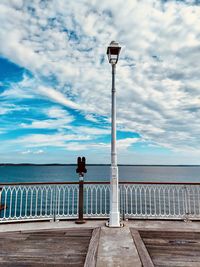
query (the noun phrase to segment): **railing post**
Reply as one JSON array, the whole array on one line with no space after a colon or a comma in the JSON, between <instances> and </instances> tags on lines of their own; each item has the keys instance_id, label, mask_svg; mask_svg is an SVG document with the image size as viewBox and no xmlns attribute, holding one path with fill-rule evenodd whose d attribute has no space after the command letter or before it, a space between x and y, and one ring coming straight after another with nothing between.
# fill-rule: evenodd
<instances>
[{"instance_id":1,"label":"railing post","mask_svg":"<svg viewBox=\"0 0 200 267\"><path fill-rule=\"evenodd\" d=\"M125 215L125 200L126 202L125 195L125 186L123 183L123 186L122 184L120 188L121 192L121 200L120 200L122 208L122 220L125 221L126 220Z\"/></svg>"},{"instance_id":2,"label":"railing post","mask_svg":"<svg viewBox=\"0 0 200 267\"><path fill-rule=\"evenodd\" d=\"M1 186L0 188L0 212L2 209L3 211L5 207L1 202L2 188Z\"/></svg>"},{"instance_id":3,"label":"railing post","mask_svg":"<svg viewBox=\"0 0 200 267\"><path fill-rule=\"evenodd\" d=\"M59 210L59 206L60 204L58 198L58 189L59 191L58 187L59 188L56 184L54 191L55 189L55 197L54 212L54 222L59 222L59 218L58 220L59 217L57 219L57 214L59 216L59 212L58 214Z\"/></svg>"},{"instance_id":4,"label":"railing post","mask_svg":"<svg viewBox=\"0 0 200 267\"><path fill-rule=\"evenodd\" d=\"M84 198L84 184L83 175L80 174L79 177L79 200L78 215L78 219L74 222L78 224L83 224L87 222L83 219L83 210L84 204L83 206Z\"/></svg>"},{"instance_id":5,"label":"railing post","mask_svg":"<svg viewBox=\"0 0 200 267\"><path fill-rule=\"evenodd\" d=\"M184 192L185 204L185 213L184 220L185 222L189 222L190 221L189 216L189 199L187 190L187 186L185 184L184 188Z\"/></svg>"},{"instance_id":6,"label":"railing post","mask_svg":"<svg viewBox=\"0 0 200 267\"><path fill-rule=\"evenodd\" d=\"M0 212L2 210L1 197L2 188L0 186Z\"/></svg>"},{"instance_id":7,"label":"railing post","mask_svg":"<svg viewBox=\"0 0 200 267\"><path fill-rule=\"evenodd\" d=\"M57 191L56 193L57 189L56 185L54 185L52 191L52 211L53 219L52 217L51 222L55 222L56 220L56 215L57 207L56 209L57 203L57 195L56 197Z\"/></svg>"}]
</instances>

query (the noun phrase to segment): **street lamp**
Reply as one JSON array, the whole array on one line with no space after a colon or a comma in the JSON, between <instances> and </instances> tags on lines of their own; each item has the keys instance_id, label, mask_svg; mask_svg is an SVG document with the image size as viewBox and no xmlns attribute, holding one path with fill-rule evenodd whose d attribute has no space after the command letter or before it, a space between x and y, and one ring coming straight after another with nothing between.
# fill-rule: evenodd
<instances>
[{"instance_id":1,"label":"street lamp","mask_svg":"<svg viewBox=\"0 0 200 267\"><path fill-rule=\"evenodd\" d=\"M120 227L120 215L119 211L118 190L118 170L117 161L116 140L116 96L115 83L115 79L116 65L118 61L119 55L121 48L117 42L113 41L112 41L108 47L107 50L108 60L112 67L112 107L111 111L112 115L111 126L112 130L111 131L111 178L110 185L111 183L110 202L110 210L109 223L109 227Z\"/></svg>"}]
</instances>

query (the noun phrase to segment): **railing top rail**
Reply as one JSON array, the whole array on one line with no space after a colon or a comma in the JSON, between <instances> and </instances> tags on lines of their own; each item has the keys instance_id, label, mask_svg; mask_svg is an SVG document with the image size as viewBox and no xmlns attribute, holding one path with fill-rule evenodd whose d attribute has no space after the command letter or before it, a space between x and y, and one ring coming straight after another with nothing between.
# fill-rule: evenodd
<instances>
[{"instance_id":1,"label":"railing top rail","mask_svg":"<svg viewBox=\"0 0 200 267\"><path fill-rule=\"evenodd\" d=\"M19 182L17 183L0 183L0 188L4 186L18 186L22 185L26 186L31 185L77 185L80 183L78 182ZM194 183L196 182L191 183L183 182L144 182L126 181L120 181L119 184L128 184L132 185L136 184L141 185L200 185L200 183ZM92 184L97 185L106 184L110 184L110 182L108 181L84 181L84 184Z\"/></svg>"},{"instance_id":2,"label":"railing top rail","mask_svg":"<svg viewBox=\"0 0 200 267\"><path fill-rule=\"evenodd\" d=\"M8 186L23 185L54 185L69 184L79 184L79 182L19 182L15 183L0 183L0 187L4 186Z\"/></svg>"},{"instance_id":3,"label":"railing top rail","mask_svg":"<svg viewBox=\"0 0 200 267\"><path fill-rule=\"evenodd\" d=\"M131 182L127 181L129 182L123 181L125 182L118 182L121 184L141 184L142 186L142 184L146 185L144 184L149 185L200 185L200 183L192 182L193 183L183 182L150 182L152 181L148 182Z\"/></svg>"}]
</instances>

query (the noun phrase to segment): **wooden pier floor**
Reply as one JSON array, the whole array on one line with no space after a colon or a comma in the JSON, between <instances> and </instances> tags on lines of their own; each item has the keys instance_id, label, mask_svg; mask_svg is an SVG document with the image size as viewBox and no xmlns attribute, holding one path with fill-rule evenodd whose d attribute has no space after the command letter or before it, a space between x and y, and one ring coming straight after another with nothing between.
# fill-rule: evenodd
<instances>
[{"instance_id":1,"label":"wooden pier floor","mask_svg":"<svg viewBox=\"0 0 200 267\"><path fill-rule=\"evenodd\" d=\"M165 231L164 229L161 231L150 231L152 230L139 231L140 236L146 248L155 267L180 267L178 266L185 267L200 267L200 232L189 232L169 231Z\"/></svg>"},{"instance_id":2,"label":"wooden pier floor","mask_svg":"<svg viewBox=\"0 0 200 267\"><path fill-rule=\"evenodd\" d=\"M105 227L105 221L96 221L92 220L83 225L76 225L74 221L46 222L11 224L4 224L0 225L0 267L52 267L77 266L92 267L156 267L200 267L200 222L193 222L187 223L179 221L163 221L137 220L125 222L124 228L109 228Z\"/></svg>"},{"instance_id":3,"label":"wooden pier floor","mask_svg":"<svg viewBox=\"0 0 200 267\"><path fill-rule=\"evenodd\" d=\"M84 228L80 229L75 229L59 230L51 230L15 232L0 233L0 266L3 267L42 267L56 267L73 266L75 267L84 266L84 264L88 249L93 230Z\"/></svg>"}]
</instances>

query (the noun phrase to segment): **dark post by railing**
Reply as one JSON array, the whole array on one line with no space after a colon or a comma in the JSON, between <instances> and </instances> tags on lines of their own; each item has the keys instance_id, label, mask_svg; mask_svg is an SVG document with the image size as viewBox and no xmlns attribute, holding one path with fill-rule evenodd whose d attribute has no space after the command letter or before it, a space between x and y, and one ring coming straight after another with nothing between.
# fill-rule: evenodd
<instances>
[{"instance_id":1,"label":"dark post by railing","mask_svg":"<svg viewBox=\"0 0 200 267\"><path fill-rule=\"evenodd\" d=\"M1 200L2 188L0 186L0 211L4 209L4 206L1 202Z\"/></svg>"},{"instance_id":2,"label":"dark post by railing","mask_svg":"<svg viewBox=\"0 0 200 267\"><path fill-rule=\"evenodd\" d=\"M78 224L82 224L86 222L83 217L84 201L84 173L88 172L87 171L86 166L85 168L86 161L85 157L78 157L77 162L77 166L76 173L80 174L79 175L79 203L78 214L78 218L75 222Z\"/></svg>"}]
</instances>

